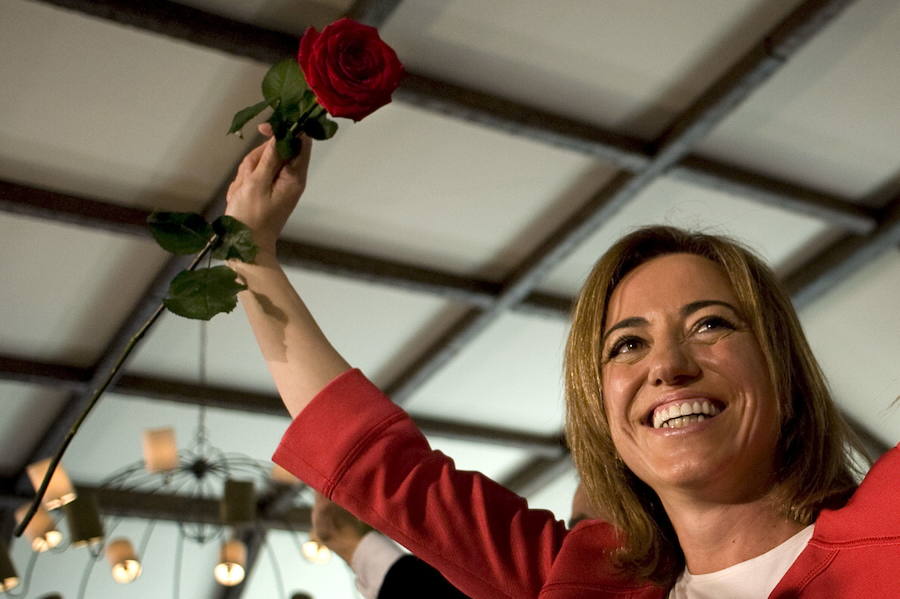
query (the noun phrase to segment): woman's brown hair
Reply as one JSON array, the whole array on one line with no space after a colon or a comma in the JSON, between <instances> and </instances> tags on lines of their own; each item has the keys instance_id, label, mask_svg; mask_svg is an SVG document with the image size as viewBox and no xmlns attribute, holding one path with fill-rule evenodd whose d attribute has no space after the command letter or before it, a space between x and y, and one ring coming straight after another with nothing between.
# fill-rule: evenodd
<instances>
[{"instance_id":1,"label":"woman's brown hair","mask_svg":"<svg viewBox=\"0 0 900 599\"><path fill-rule=\"evenodd\" d=\"M696 254L720 265L737 296L741 310L760 344L778 401L781 426L775 475L784 514L802 524L812 523L822 508L842 506L856 487L858 473L853 451L866 455L835 406L822 373L810 349L790 299L770 269L750 250L729 238L654 225L637 230L618 241L598 261L586 281L575 306L565 355L565 374L567 411L566 436L577 468L592 504L603 506L622 535L622 547L612 558L628 574L669 588L684 568L684 558L671 524L654 491L634 475L620 459L613 444L602 399L601 340L607 304L616 285L632 270L655 257L676 253Z\"/></svg>"}]
</instances>

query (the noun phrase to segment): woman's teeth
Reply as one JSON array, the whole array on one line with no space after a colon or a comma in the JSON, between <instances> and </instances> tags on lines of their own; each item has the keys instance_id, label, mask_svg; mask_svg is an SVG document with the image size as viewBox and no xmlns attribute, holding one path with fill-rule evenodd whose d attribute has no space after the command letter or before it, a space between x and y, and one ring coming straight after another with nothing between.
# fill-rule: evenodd
<instances>
[{"instance_id":1,"label":"woman's teeth","mask_svg":"<svg viewBox=\"0 0 900 599\"><path fill-rule=\"evenodd\" d=\"M672 405L666 408L656 410L653 415L653 428L680 428L697 422L701 422L708 417L713 417L720 413L720 410L711 402L707 400L688 402Z\"/></svg>"}]
</instances>

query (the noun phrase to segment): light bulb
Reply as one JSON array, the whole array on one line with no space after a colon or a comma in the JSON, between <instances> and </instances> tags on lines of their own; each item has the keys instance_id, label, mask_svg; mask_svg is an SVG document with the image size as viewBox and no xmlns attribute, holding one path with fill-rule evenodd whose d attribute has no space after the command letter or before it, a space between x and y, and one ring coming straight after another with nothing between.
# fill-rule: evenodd
<instances>
[{"instance_id":1,"label":"light bulb","mask_svg":"<svg viewBox=\"0 0 900 599\"><path fill-rule=\"evenodd\" d=\"M244 568L240 564L232 562L221 562L215 566L214 575L217 582L225 586L235 586L243 581L245 574Z\"/></svg>"},{"instance_id":2,"label":"light bulb","mask_svg":"<svg viewBox=\"0 0 900 599\"><path fill-rule=\"evenodd\" d=\"M301 553L306 560L314 564L320 564L329 561L331 557L331 552L328 547L314 539L310 539L302 544L301 549Z\"/></svg>"},{"instance_id":3,"label":"light bulb","mask_svg":"<svg viewBox=\"0 0 900 599\"><path fill-rule=\"evenodd\" d=\"M139 577L142 571L141 565L139 561L132 559L127 559L112 566L112 577L117 583L124 584L131 583Z\"/></svg>"},{"instance_id":4,"label":"light bulb","mask_svg":"<svg viewBox=\"0 0 900 599\"><path fill-rule=\"evenodd\" d=\"M61 532L57 530L49 530L41 537L37 537L32 540L32 549L37 552L44 552L56 547L61 543L63 536Z\"/></svg>"},{"instance_id":5,"label":"light bulb","mask_svg":"<svg viewBox=\"0 0 900 599\"><path fill-rule=\"evenodd\" d=\"M130 541L124 538L119 538L108 542L106 549L106 555L111 567L112 578L118 583L123 584L131 583L139 577L142 570L141 565Z\"/></svg>"},{"instance_id":6,"label":"light bulb","mask_svg":"<svg viewBox=\"0 0 900 599\"><path fill-rule=\"evenodd\" d=\"M243 542L237 539L232 539L223 544L221 548L219 562L214 569L214 576L217 582L225 586L235 586L243 581L245 574L244 565L246 562L246 547Z\"/></svg>"},{"instance_id":7,"label":"light bulb","mask_svg":"<svg viewBox=\"0 0 900 599\"><path fill-rule=\"evenodd\" d=\"M70 479L60 464L55 468L43 499L43 505L48 510L53 510L63 506L75 500L77 496ZM27 466L27 473L36 491L41 485L50 465L52 459L48 458Z\"/></svg>"},{"instance_id":8,"label":"light bulb","mask_svg":"<svg viewBox=\"0 0 900 599\"><path fill-rule=\"evenodd\" d=\"M62 540L62 533L56 528L56 524L51 516L43 507L39 507L26 528L24 532L26 536L31 542L32 550L36 552L44 552L59 545ZM26 504L19 507L15 512L15 517L17 522L21 523L30 508L30 504Z\"/></svg>"}]
</instances>

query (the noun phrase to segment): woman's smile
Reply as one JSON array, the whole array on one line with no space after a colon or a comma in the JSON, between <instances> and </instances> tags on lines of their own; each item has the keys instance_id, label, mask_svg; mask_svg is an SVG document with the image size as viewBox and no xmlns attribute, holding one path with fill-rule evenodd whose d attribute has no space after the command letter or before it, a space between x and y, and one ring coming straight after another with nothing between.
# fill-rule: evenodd
<instances>
[{"instance_id":1,"label":"woman's smile","mask_svg":"<svg viewBox=\"0 0 900 599\"><path fill-rule=\"evenodd\" d=\"M749 474L767 469L773 462L779 422L777 404L762 351L744 319L726 276L715 263L696 255L674 254L652 259L629 273L616 287L610 298L602 340L604 360L602 367L604 404L615 446L629 468L659 493L672 486L722 485L721 473L726 470L735 492L744 484L764 484Z\"/></svg>"}]
</instances>

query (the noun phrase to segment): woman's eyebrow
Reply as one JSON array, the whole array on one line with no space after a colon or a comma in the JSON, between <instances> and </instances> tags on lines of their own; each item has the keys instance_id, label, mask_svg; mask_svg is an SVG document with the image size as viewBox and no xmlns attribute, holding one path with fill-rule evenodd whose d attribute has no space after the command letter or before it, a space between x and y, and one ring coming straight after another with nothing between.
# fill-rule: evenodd
<instances>
[{"instance_id":1,"label":"woman's eyebrow","mask_svg":"<svg viewBox=\"0 0 900 599\"><path fill-rule=\"evenodd\" d=\"M703 308L713 305L718 305L726 307L733 311L736 315L740 315L740 312L731 304L725 301L719 300L700 300L698 301L692 302L682 307L680 311L683 316L687 316Z\"/></svg>"},{"instance_id":2,"label":"woman's eyebrow","mask_svg":"<svg viewBox=\"0 0 900 599\"><path fill-rule=\"evenodd\" d=\"M601 346L611 333L618 329L639 326L644 326L648 324L648 322L645 318L639 317L631 317L624 319L613 325L604 333L601 339Z\"/></svg>"}]
</instances>

